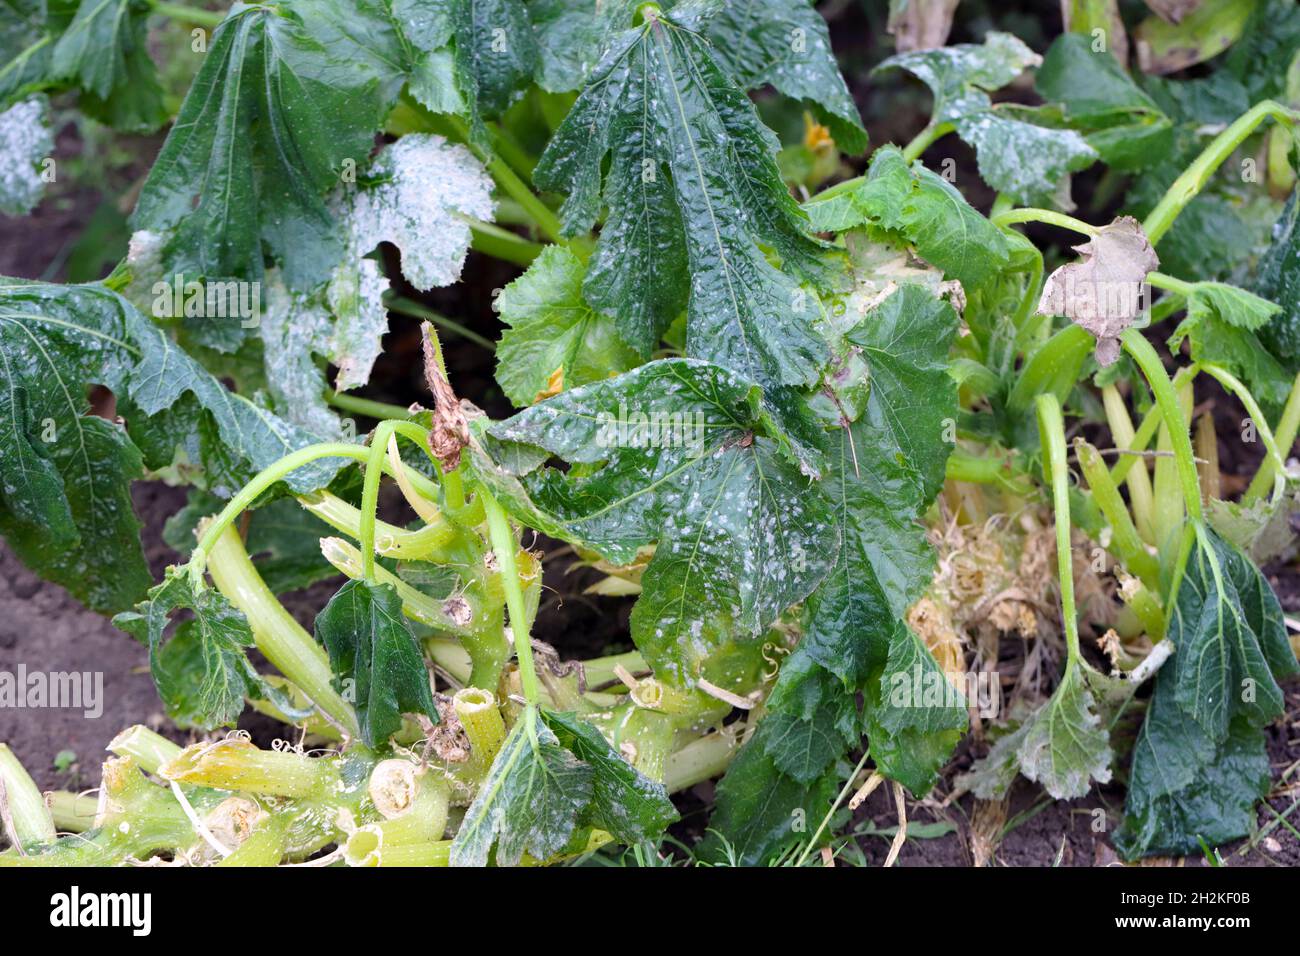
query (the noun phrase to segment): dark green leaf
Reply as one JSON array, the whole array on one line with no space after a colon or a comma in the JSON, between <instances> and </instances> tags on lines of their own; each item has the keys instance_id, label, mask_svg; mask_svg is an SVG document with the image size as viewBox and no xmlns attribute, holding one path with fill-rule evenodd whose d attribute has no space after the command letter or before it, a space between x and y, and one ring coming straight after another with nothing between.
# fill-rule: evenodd
<instances>
[{"instance_id":1,"label":"dark green leaf","mask_svg":"<svg viewBox=\"0 0 1300 956\"><path fill-rule=\"evenodd\" d=\"M816 380L826 351L811 327L811 314L802 315L796 305L804 297L796 276L819 273L818 245L804 234L804 218L784 186L774 159L776 140L758 121L753 105L718 64L706 40L695 32L697 10L691 7L682 23L658 15L616 37L552 141L534 173L537 185L569 194L561 211L566 231L575 234L589 230L601 211L601 182L609 211L585 284L586 299L600 311L616 316L621 337L646 358L682 307L684 291L689 290L686 350L692 356L715 361L764 386L810 384ZM773 267L759 247L760 242L781 259L781 268ZM601 171L608 155L608 175Z\"/></svg>"},{"instance_id":2,"label":"dark green leaf","mask_svg":"<svg viewBox=\"0 0 1300 956\"><path fill-rule=\"evenodd\" d=\"M864 151L868 141L852 97L845 84L832 51L826 23L808 0L740 0L722 5L720 11L708 18L703 33L713 44L719 62L744 89L754 89L769 84L788 97L808 102L844 152L854 156Z\"/></svg>"},{"instance_id":3,"label":"dark green leaf","mask_svg":"<svg viewBox=\"0 0 1300 956\"><path fill-rule=\"evenodd\" d=\"M149 648L151 669L156 686L169 713L199 727L210 728L233 723L242 712L246 696L263 697L263 682L247 660L246 651L255 644L252 632L244 615L230 604L220 592L206 586L194 587L186 568L171 567L162 583L150 589L147 600L115 617L113 622ZM193 620L185 623L172 642L182 641L182 648L169 650L163 644L165 632L175 611L183 609L193 612Z\"/></svg>"},{"instance_id":4,"label":"dark green leaf","mask_svg":"<svg viewBox=\"0 0 1300 956\"><path fill-rule=\"evenodd\" d=\"M711 831L698 849L700 857L715 862L734 862L742 866L761 865L785 850L811 838L834 799L843 775L838 768L832 768L810 786L802 784L780 771L767 750L764 738L773 732L769 727L769 718L760 723L753 738L742 748L717 787L717 806L710 821Z\"/></svg>"},{"instance_id":5,"label":"dark green leaf","mask_svg":"<svg viewBox=\"0 0 1300 956\"><path fill-rule=\"evenodd\" d=\"M315 634L328 650L332 670L340 690L350 683L362 737L371 748L382 744L401 727L403 713L421 713L436 721L438 717L423 656L402 612L402 601L392 584L375 584L361 580L350 580L336 593L315 620Z\"/></svg>"},{"instance_id":6,"label":"dark green leaf","mask_svg":"<svg viewBox=\"0 0 1300 956\"><path fill-rule=\"evenodd\" d=\"M1299 671L1277 600L1255 565L1213 531L1198 526L1177 592L1167 636L1178 650L1157 675L1154 696L1134 751L1124 828L1116 842L1129 857L1156 852L1191 853L1201 841L1219 844L1244 835L1254 821L1253 805L1269 788L1269 765L1260 728L1283 712L1283 697L1276 681Z\"/></svg>"},{"instance_id":7,"label":"dark green leaf","mask_svg":"<svg viewBox=\"0 0 1300 956\"><path fill-rule=\"evenodd\" d=\"M1273 242L1260 264L1255 290L1261 296L1279 305L1282 310L1261 332L1261 338L1272 353L1291 374L1300 369L1300 230L1296 229L1297 215L1300 210L1300 190L1293 193L1280 220L1273 231Z\"/></svg>"},{"instance_id":8,"label":"dark green leaf","mask_svg":"<svg viewBox=\"0 0 1300 956\"><path fill-rule=\"evenodd\" d=\"M376 50L369 44L398 42L387 15L368 6L341 5L341 0L297 0L289 7L240 6L215 32L208 53L140 195L132 225L166 236L168 269L191 277L260 279L263 271L263 244L284 264L286 279L292 288L308 289L322 281L341 254L341 241L323 196L340 181L347 162L363 166L400 76L377 70L376 61L401 61L398 50Z\"/></svg>"},{"instance_id":9,"label":"dark green leaf","mask_svg":"<svg viewBox=\"0 0 1300 956\"><path fill-rule=\"evenodd\" d=\"M556 736L538 716L537 708L530 706L524 710L508 735L457 832L451 848L451 866L486 866L495 842L497 865L516 866L525 852L541 862L564 848L575 831L580 814L593 798L593 770L560 745Z\"/></svg>"},{"instance_id":10,"label":"dark green leaf","mask_svg":"<svg viewBox=\"0 0 1300 956\"><path fill-rule=\"evenodd\" d=\"M662 784L652 781L637 771L613 749L599 730L575 714L541 711L541 720L556 736L558 743L592 769L592 800L583 817L584 822L613 834L620 842L631 844L658 837L667 826L678 819L678 815Z\"/></svg>"},{"instance_id":11,"label":"dark green leaf","mask_svg":"<svg viewBox=\"0 0 1300 956\"><path fill-rule=\"evenodd\" d=\"M74 18L53 48L50 68L57 78L75 81L85 91L80 105L87 113L101 118L116 128L131 131L150 131L163 124L168 115L163 102L163 90L147 48L147 20L152 7L142 0L80 0Z\"/></svg>"},{"instance_id":12,"label":"dark green leaf","mask_svg":"<svg viewBox=\"0 0 1300 956\"><path fill-rule=\"evenodd\" d=\"M836 537L824 496L789 459L770 417L760 408L758 390L722 369L692 359L656 361L624 375L560 394L490 429L495 441L534 451L521 462L528 471L552 453L573 464L568 473L547 467L522 479L532 501L562 537L595 549L614 562L632 562L639 548L656 542L656 552L642 580L643 592L632 614L633 638L662 679L690 686L707 666L722 667L725 656L751 646L784 609L807 596L826 573Z\"/></svg>"},{"instance_id":13,"label":"dark green leaf","mask_svg":"<svg viewBox=\"0 0 1300 956\"><path fill-rule=\"evenodd\" d=\"M250 401L228 391L121 297L99 286L59 286L8 280L0 284L0 391L7 395L0 429L5 445L0 456L0 529L23 561L100 611L123 611L141 598L149 581L129 495L129 481L142 475L141 450L150 467L177 465L186 476L227 497L254 472L313 439ZM128 429L88 414L87 390L91 383L103 384L115 393ZM307 491L324 486L343 462L335 458L297 471L286 482L295 491Z\"/></svg>"}]
</instances>

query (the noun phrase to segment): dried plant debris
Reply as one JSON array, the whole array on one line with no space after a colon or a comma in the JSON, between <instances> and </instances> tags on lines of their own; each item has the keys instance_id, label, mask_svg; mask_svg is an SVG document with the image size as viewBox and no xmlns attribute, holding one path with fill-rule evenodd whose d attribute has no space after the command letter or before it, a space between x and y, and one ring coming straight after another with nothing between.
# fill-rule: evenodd
<instances>
[{"instance_id":1,"label":"dried plant debris","mask_svg":"<svg viewBox=\"0 0 1300 956\"><path fill-rule=\"evenodd\" d=\"M1119 355L1119 335L1136 321L1145 304L1144 283L1148 274L1159 267L1159 259L1137 220L1125 216L1100 229L1089 241L1074 247L1081 261L1059 267L1047 277L1038 307L1039 314L1064 315L1097 337L1096 359L1101 366L1113 365Z\"/></svg>"}]
</instances>

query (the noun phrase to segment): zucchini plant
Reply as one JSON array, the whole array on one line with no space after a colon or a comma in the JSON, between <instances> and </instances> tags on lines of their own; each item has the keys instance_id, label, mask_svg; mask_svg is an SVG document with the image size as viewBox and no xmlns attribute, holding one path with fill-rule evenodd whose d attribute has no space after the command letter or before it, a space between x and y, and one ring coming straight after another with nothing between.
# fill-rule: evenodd
<instances>
[{"instance_id":1,"label":"zucchini plant","mask_svg":"<svg viewBox=\"0 0 1300 956\"><path fill-rule=\"evenodd\" d=\"M1281 682L1299 670L1278 601L1258 567L1287 547L1297 479L1285 458L1300 426L1300 249L1294 227L1300 16L1292 3L1260 2L1215 70L1196 80L1131 74L1083 16L1041 56L1013 35L897 53L874 68L872 83L921 81L933 99L928 124L907 144L871 147L820 16L807 0L279 0L210 11L145 0L5 0L0 39L0 204L24 212L39 200L53 112L71 108L123 132L171 127L135 199L129 254L105 280L75 285L0 279L0 532L17 558L143 643L167 715L204 736L185 748L139 725L113 739L98 797L39 793L11 750L0 748L7 865L109 865L161 854L198 865L520 865L583 859L608 844L655 845L679 816L670 795L719 777L701 862L802 862L837 839L849 806L886 781L900 806L935 789L971 722L968 663L989 658L979 635L1017 630L1063 652L1045 697L1000 718L969 772L944 784L992 800L1022 775L1063 800L1124 775L1128 794L1113 840L1124 856L1192 852L1245 835L1271 782L1263 729L1285 711ZM470 248L520 270L493 300L502 322L495 379L517 413L496 421L462 396L435 326L423 325L424 402L404 409L363 397L392 311L428 313L391 287L425 291L458 283ZM574 662L531 636L543 589L540 533L607 574L607 592L632 595L631 651ZM1212 381L1241 406L1267 453L1240 501L1224 500L1213 419L1192 423L1194 389ZM166 538L189 557L152 582L129 489L144 478L190 487ZM923 156L948 135L966 142L994 199L987 216ZM248 707L283 721L300 744L263 749L229 729ZM278 596L341 575L344 582L306 630ZM146 47L152 29L197 65L191 79L161 75ZM1097 176L1093 214L1074 209L1071 175ZM391 524L377 513L386 484L415 518ZM1004 582L1019 552L1043 558L1011 595ZM90 386L112 393L113 414L91 414ZM963 543L982 583L954 568ZM1007 98L1033 75L1033 105ZM345 414L376 421L358 439ZM785 145L764 120L799 131ZM1083 239L1062 260L1060 234Z\"/></svg>"}]
</instances>

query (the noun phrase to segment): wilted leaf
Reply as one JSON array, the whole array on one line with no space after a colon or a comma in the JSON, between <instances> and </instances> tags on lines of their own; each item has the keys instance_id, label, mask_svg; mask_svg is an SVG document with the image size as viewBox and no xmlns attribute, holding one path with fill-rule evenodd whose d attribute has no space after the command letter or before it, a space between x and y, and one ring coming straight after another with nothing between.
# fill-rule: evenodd
<instances>
[{"instance_id":1,"label":"wilted leaf","mask_svg":"<svg viewBox=\"0 0 1300 956\"><path fill-rule=\"evenodd\" d=\"M495 862L504 866L516 866L525 852L542 861L564 848L576 828L579 817L593 797L593 770L560 745L555 733L540 719L536 706L526 707L509 733L456 834L451 849L451 866L486 866L496 844Z\"/></svg>"},{"instance_id":2,"label":"wilted leaf","mask_svg":"<svg viewBox=\"0 0 1300 956\"><path fill-rule=\"evenodd\" d=\"M315 620L315 634L327 649L336 684L341 688L350 685L361 734L371 748L384 744L401 726L403 713L420 713L437 722L438 718L423 654L402 613L402 601L392 584L375 584L361 580L350 580L336 593Z\"/></svg>"},{"instance_id":3,"label":"wilted leaf","mask_svg":"<svg viewBox=\"0 0 1300 956\"><path fill-rule=\"evenodd\" d=\"M631 766L609 743L599 730L576 714L543 710L540 714L542 722L555 734L559 744L592 769L592 789L591 802L583 814L583 822L608 832L626 845L657 838L667 826L678 819L678 815L662 784L649 779Z\"/></svg>"},{"instance_id":4,"label":"wilted leaf","mask_svg":"<svg viewBox=\"0 0 1300 956\"><path fill-rule=\"evenodd\" d=\"M1261 728L1283 712L1283 697L1277 681L1298 672L1277 599L1254 564L1215 532L1199 526L1179 584L1167 636L1178 650L1157 676L1155 694L1134 751L1124 829L1117 839L1124 853L1132 856L1153 852L1192 853L1202 840L1213 845L1244 835L1254 820L1253 804L1269 790L1269 769Z\"/></svg>"},{"instance_id":5,"label":"wilted leaf","mask_svg":"<svg viewBox=\"0 0 1300 956\"><path fill-rule=\"evenodd\" d=\"M6 445L0 455L0 475L11 473L0 485L0 528L19 557L44 576L63 585L95 610L122 611L140 599L149 581L129 496L129 482L142 474L141 451L150 467L164 468L181 459L187 477L228 496L253 473L315 438L226 389L122 298L99 286L58 286L7 279L0 283L0 391L11 397L0 424ZM88 414L88 384L103 384L116 394L128 428ZM342 462L323 460L293 473L286 484L304 492L327 484Z\"/></svg>"},{"instance_id":6,"label":"wilted leaf","mask_svg":"<svg viewBox=\"0 0 1300 956\"><path fill-rule=\"evenodd\" d=\"M1067 174L1090 165L1098 156L1076 131L1029 124L994 105L987 94L1008 84L1027 68L1041 64L1042 59L1017 38L1007 33L989 32L983 44L963 44L896 55L881 63L876 70L903 68L924 81L934 94L931 124L953 123L959 135L975 147L981 175L993 188L1025 205L1048 205L1056 203Z\"/></svg>"},{"instance_id":7,"label":"wilted leaf","mask_svg":"<svg viewBox=\"0 0 1300 956\"><path fill-rule=\"evenodd\" d=\"M148 53L147 19L153 7L143 0L80 0L72 20L53 47L50 68L55 77L75 81L84 92L80 104L83 110L119 129L137 132L156 130L168 117L163 101L163 92L156 69Z\"/></svg>"},{"instance_id":8,"label":"wilted leaf","mask_svg":"<svg viewBox=\"0 0 1300 956\"><path fill-rule=\"evenodd\" d=\"M248 620L221 593L209 587L193 588L186 568L171 567L162 583L150 589L147 600L113 618L114 624L149 648L152 676L168 712L183 716L191 723L209 729L234 722L243 710L246 696L263 697L263 681L245 656L255 642ZM174 639L186 643L186 653L168 655L163 644L164 633L175 611L190 610L194 617ZM194 669L176 667L182 662Z\"/></svg>"},{"instance_id":9,"label":"wilted leaf","mask_svg":"<svg viewBox=\"0 0 1300 956\"><path fill-rule=\"evenodd\" d=\"M1097 337L1096 357L1099 365L1108 366L1118 358L1120 350L1118 336L1134 322L1142 308L1144 283L1147 275L1159 266L1159 259L1138 222L1130 217L1119 217L1086 242L1073 248L1080 254L1080 261L1059 267L1047 277L1038 307L1039 314L1064 315Z\"/></svg>"}]
</instances>

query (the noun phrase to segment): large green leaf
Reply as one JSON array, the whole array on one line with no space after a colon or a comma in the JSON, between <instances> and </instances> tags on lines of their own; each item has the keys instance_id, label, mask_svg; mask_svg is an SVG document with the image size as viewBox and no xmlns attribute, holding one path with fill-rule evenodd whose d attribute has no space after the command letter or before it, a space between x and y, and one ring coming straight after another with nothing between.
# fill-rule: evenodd
<instances>
[{"instance_id":1,"label":"large green leaf","mask_svg":"<svg viewBox=\"0 0 1300 956\"><path fill-rule=\"evenodd\" d=\"M375 584L361 580L350 580L336 593L315 620L315 634L327 649L336 684L342 689L350 684L361 734L369 747L383 745L401 726L403 713L422 713L437 722L438 713L433 700L429 677L420 648L402 612L402 601L392 584Z\"/></svg>"},{"instance_id":2,"label":"large green leaf","mask_svg":"<svg viewBox=\"0 0 1300 956\"><path fill-rule=\"evenodd\" d=\"M811 384L816 380L826 351L811 327L811 310L800 311L799 275L817 274L819 247L804 232L804 219L781 180L774 158L776 139L760 123L751 102L718 63L707 41L698 34L700 9L688 5L673 19L659 13L615 38L542 157L535 174L537 185L569 194L561 211L566 232L586 232L599 217L603 198L609 211L584 286L588 302L616 318L621 337L646 358L685 304L688 311L686 353L729 367L762 386ZM759 243L781 260L780 269L768 261Z\"/></svg>"},{"instance_id":3,"label":"large green leaf","mask_svg":"<svg viewBox=\"0 0 1300 956\"><path fill-rule=\"evenodd\" d=\"M497 865L516 866L525 852L542 861L563 849L575 831L579 817L591 800L593 791L593 770L560 744L554 732L540 719L536 706L527 706L512 728L458 829L451 848L451 866L486 866L495 843Z\"/></svg>"},{"instance_id":4,"label":"large green leaf","mask_svg":"<svg viewBox=\"0 0 1300 956\"><path fill-rule=\"evenodd\" d=\"M80 0L74 17L53 48L50 67L55 77L76 82L84 92L80 104L83 110L119 129L144 132L155 129L168 119L161 84L147 48L147 20L152 7L143 0Z\"/></svg>"},{"instance_id":5,"label":"large green leaf","mask_svg":"<svg viewBox=\"0 0 1300 956\"><path fill-rule=\"evenodd\" d=\"M142 190L133 219L134 226L166 236L168 269L191 277L261 279L264 247L283 264L288 285L302 290L321 283L342 254L342 239L323 197L349 170L363 166L373 147L373 137L402 79L388 64L401 62L396 31L386 11L368 4L343 4L341 0L297 0L279 8L238 5L216 31L202 66Z\"/></svg>"},{"instance_id":6,"label":"large green leaf","mask_svg":"<svg viewBox=\"0 0 1300 956\"><path fill-rule=\"evenodd\" d=\"M1042 59L1017 38L1007 33L989 32L983 44L964 44L899 54L881 63L876 70L901 68L922 79L933 92L932 124L953 123L959 135L975 148L981 176L995 189L1024 205L1070 204L1060 202L1061 188L1068 174L1090 165L1098 155L1076 131L1030 124L993 105L988 93L1007 85L1028 67L1039 65Z\"/></svg>"},{"instance_id":7,"label":"large green leaf","mask_svg":"<svg viewBox=\"0 0 1300 956\"><path fill-rule=\"evenodd\" d=\"M923 258L969 288L982 285L1007 265L1009 254L1007 242L1000 231L974 209L950 183L917 163L909 167L899 150L887 146L874 152L868 174L845 189L828 191L826 196L816 197L804 206L818 230L842 231L865 225L878 226L902 243L913 245Z\"/></svg>"},{"instance_id":8,"label":"large green leaf","mask_svg":"<svg viewBox=\"0 0 1300 956\"><path fill-rule=\"evenodd\" d=\"M1253 804L1269 790L1269 770L1261 728L1283 712L1283 697L1277 681L1298 671L1277 600L1255 565L1214 531L1198 526L1179 582L1167 634L1178 650L1157 676L1155 694L1134 751L1124 828L1117 841L1130 857L1153 852L1192 853L1202 841L1213 845L1244 835L1253 821Z\"/></svg>"},{"instance_id":9,"label":"large green leaf","mask_svg":"<svg viewBox=\"0 0 1300 956\"><path fill-rule=\"evenodd\" d=\"M1172 123L1149 94L1141 89L1110 53L1093 51L1092 37L1068 32L1057 38L1049 49L1036 76L1036 89L1048 101L1060 104L1065 119L1071 127L1079 131L1107 165L1126 170L1149 166L1170 147Z\"/></svg>"},{"instance_id":10,"label":"large green leaf","mask_svg":"<svg viewBox=\"0 0 1300 956\"><path fill-rule=\"evenodd\" d=\"M876 769L919 794L929 790L967 724L965 706L925 646L901 619L930 579L934 558L919 520L942 485L949 445L944 420L956 415L956 388L947 370L947 354L957 329L957 315L931 288L902 279L900 287L844 330L847 341L863 354L870 388L858 421L835 430L827 490L832 502L831 521L840 531L830 573L806 602L805 633L796 650L784 661L762 724L720 787L715 829L750 858L765 858L793 842L790 814L817 801L819 792L835 785L834 764L866 732ZM863 711L859 715L855 698L862 695Z\"/></svg>"},{"instance_id":11,"label":"large green leaf","mask_svg":"<svg viewBox=\"0 0 1300 956\"><path fill-rule=\"evenodd\" d=\"M718 60L744 89L754 89L769 84L786 96L809 103L819 119L827 123L838 145L848 154L860 154L868 143L853 98L846 86L832 51L827 25L809 0L732 0L707 19L703 33L713 44Z\"/></svg>"},{"instance_id":12,"label":"large green leaf","mask_svg":"<svg viewBox=\"0 0 1300 956\"><path fill-rule=\"evenodd\" d=\"M516 406L528 406L557 388L570 388L597 381L634 368L641 359L621 341L612 319L588 306L582 295L584 264L567 248L550 244L524 274L503 289L495 304L506 328L497 349L497 382Z\"/></svg>"},{"instance_id":13,"label":"large green leaf","mask_svg":"<svg viewBox=\"0 0 1300 956\"><path fill-rule=\"evenodd\" d=\"M785 608L807 596L824 576L837 536L825 497L791 461L781 433L761 405L757 388L722 369L692 359L660 360L613 379L584 386L541 403L489 429L493 440L523 453L518 471L530 471L552 454L572 463L567 472L547 467L523 476L523 485L553 533L596 550L614 562L632 562L639 548L656 543L656 552L642 579L643 593L632 614L632 637L662 679L690 686L709 667L721 668L727 653L747 650Z\"/></svg>"},{"instance_id":14,"label":"large green leaf","mask_svg":"<svg viewBox=\"0 0 1300 956\"><path fill-rule=\"evenodd\" d=\"M61 584L89 606L100 611L123 611L140 599L150 580L129 495L129 481L142 475L142 457L152 468L177 464L185 475L228 497L255 471L313 440L313 436L282 421L262 407L227 390L119 296L100 286L59 286L5 279L0 285L0 391L6 395L0 418L0 529L21 559L40 574ZM127 428L89 414L87 389L94 382L114 391ZM286 480L293 490L308 491L326 485L341 463L337 458L297 471Z\"/></svg>"}]
</instances>

